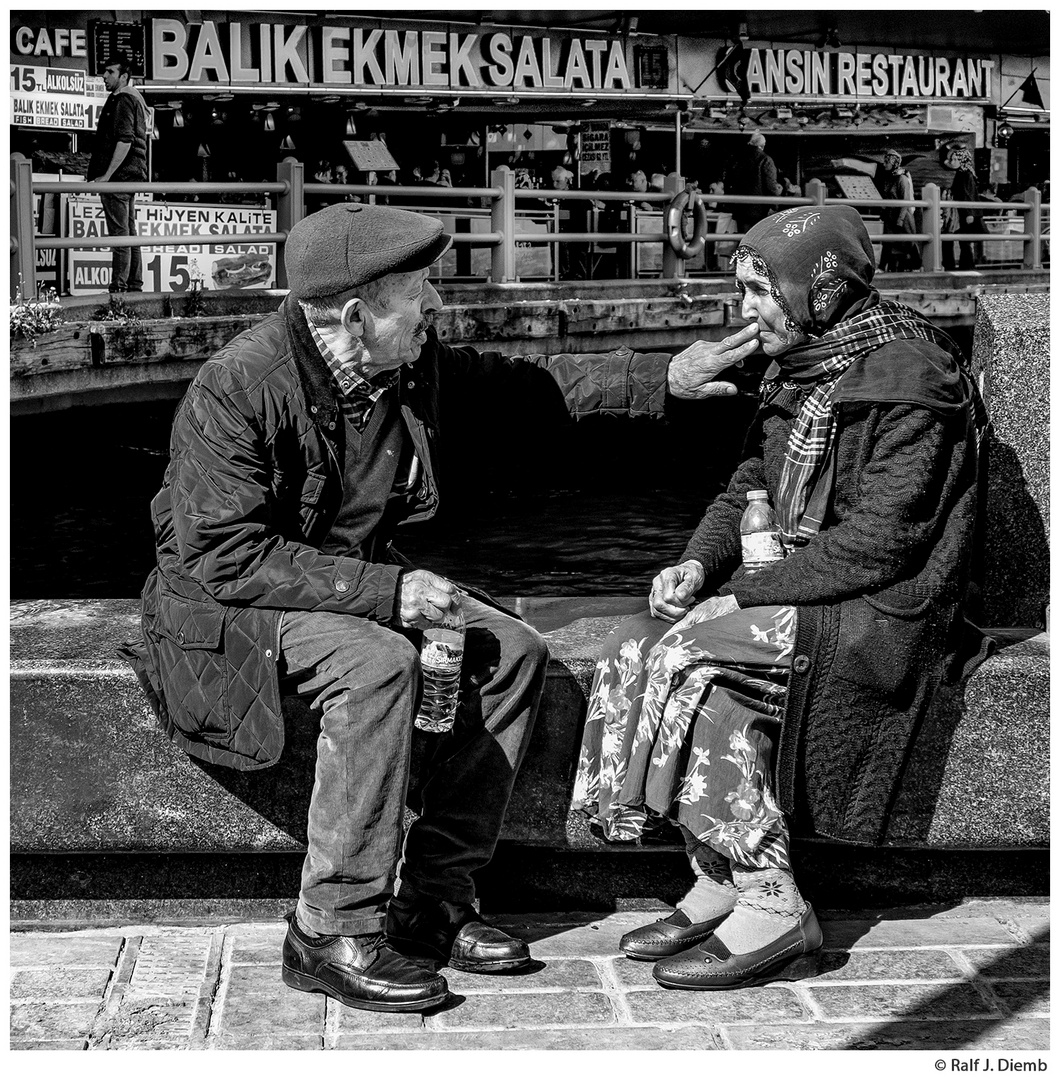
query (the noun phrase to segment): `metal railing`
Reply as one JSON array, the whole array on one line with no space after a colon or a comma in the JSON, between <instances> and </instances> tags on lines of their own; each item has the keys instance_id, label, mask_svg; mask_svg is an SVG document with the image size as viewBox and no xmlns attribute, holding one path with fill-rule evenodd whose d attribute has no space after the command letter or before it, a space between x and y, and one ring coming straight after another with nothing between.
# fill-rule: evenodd
<instances>
[{"instance_id":1,"label":"metal railing","mask_svg":"<svg viewBox=\"0 0 1060 1080\"><path fill-rule=\"evenodd\" d=\"M356 196L370 200L410 199L436 207L454 202L480 201L489 214L489 230L453 233L454 243L490 249L489 281L504 283L518 280L517 255L518 246L575 244L662 245L661 278L686 277L686 263L672 248L664 231L638 231L635 214L629 213L631 231L561 231L556 212L556 227L548 233L520 231L516 203L558 207L576 202L658 205L662 210L685 185L684 177L671 173L662 192L569 191L515 188L515 173L504 165L491 173L491 186L454 188L425 186L305 183L302 163L289 159L279 163L276 182L165 182L103 183L80 180L34 181L30 161L20 154L11 155L11 297L22 284L35 281L37 249L110 249L122 247L171 248L202 245L276 243L281 249L292 226L306 214L306 199ZM276 232L120 237L74 237L34 235L34 197L38 194L83 194L88 193L201 194L275 196ZM921 199L907 200L829 198L823 181L810 180L803 196L772 196L702 195L708 204L729 207L764 204L775 207L842 204L860 208L910 207L922 211L922 232L872 235L873 244L919 244L924 271L943 270L942 244L954 242L1022 244L1021 267L1039 271L1043 265L1043 247L1050 239L1047 223L1048 209L1036 188L1029 189L1018 203L943 201L938 185L925 183ZM945 211L968 209L984 214L1009 213L1022 222L1023 232L987 233L944 233L943 226ZM738 243L745 233L719 232L706 235L705 247ZM285 288L287 283L282 254L277 261L277 287Z\"/></svg>"}]
</instances>

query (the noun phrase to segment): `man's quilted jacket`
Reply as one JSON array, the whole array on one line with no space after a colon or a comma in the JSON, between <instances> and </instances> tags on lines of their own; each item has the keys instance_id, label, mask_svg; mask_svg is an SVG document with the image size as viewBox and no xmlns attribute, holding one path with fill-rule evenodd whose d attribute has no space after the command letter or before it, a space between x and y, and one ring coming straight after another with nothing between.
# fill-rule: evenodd
<instances>
[{"instance_id":1,"label":"man's quilted jacket","mask_svg":"<svg viewBox=\"0 0 1060 1080\"><path fill-rule=\"evenodd\" d=\"M233 340L202 366L176 411L165 483L151 504L158 561L142 592L141 638L128 642L122 653L131 662L167 734L189 754L246 771L274 764L283 749L284 734L278 674L280 617L285 610L339 612L388 624L394 617L400 564L325 554L319 549L339 508L344 483L336 435L342 423L326 364L315 349L299 307L286 300L279 310ZM667 354L635 354L625 347L606 354L531 356L513 359L440 344L432 330L417 362L400 370L401 414L423 468L402 516L405 521L425 520L436 512L439 496L439 383L486 379L515 395L548 374L574 417L601 412L661 416L666 390Z\"/></svg>"}]
</instances>

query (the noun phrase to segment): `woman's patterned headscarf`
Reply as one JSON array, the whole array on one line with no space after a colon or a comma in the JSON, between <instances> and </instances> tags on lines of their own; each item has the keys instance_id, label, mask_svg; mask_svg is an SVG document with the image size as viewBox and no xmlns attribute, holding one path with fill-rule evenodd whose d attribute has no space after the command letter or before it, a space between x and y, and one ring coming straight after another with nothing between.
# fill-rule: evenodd
<instances>
[{"instance_id":1,"label":"woman's patterned headscarf","mask_svg":"<svg viewBox=\"0 0 1060 1080\"><path fill-rule=\"evenodd\" d=\"M965 147L961 147L951 150L948 156L953 162L957 170L966 170L970 172L974 172L974 165L971 151Z\"/></svg>"},{"instance_id":2,"label":"woman's patterned headscarf","mask_svg":"<svg viewBox=\"0 0 1060 1080\"><path fill-rule=\"evenodd\" d=\"M758 274L769 280L771 295L785 313L788 331L818 337L839 321L857 304L877 296L871 284L876 268L870 238L859 214L849 206L799 206L777 213L753 225L729 261L733 267L747 259Z\"/></svg>"},{"instance_id":3,"label":"woman's patterned headscarf","mask_svg":"<svg viewBox=\"0 0 1060 1080\"><path fill-rule=\"evenodd\" d=\"M762 401L769 401L781 386L801 385L804 392L794 420L776 491L771 491L786 548L808 542L819 531L829 510L834 479L835 396L841 377L857 362L891 340L909 338L931 341L951 355L914 386L903 388L900 399L947 410L972 400L979 434L987 421L973 383L963 374L960 351L950 338L903 304L881 300L872 283L875 267L870 238L859 214L849 206L813 206L788 209L758 222L747 234L730 261L734 264L747 260L769 282L771 295L786 315L787 329L809 336L776 360L762 379ZM885 378L877 388L871 370L857 400L896 400Z\"/></svg>"}]
</instances>

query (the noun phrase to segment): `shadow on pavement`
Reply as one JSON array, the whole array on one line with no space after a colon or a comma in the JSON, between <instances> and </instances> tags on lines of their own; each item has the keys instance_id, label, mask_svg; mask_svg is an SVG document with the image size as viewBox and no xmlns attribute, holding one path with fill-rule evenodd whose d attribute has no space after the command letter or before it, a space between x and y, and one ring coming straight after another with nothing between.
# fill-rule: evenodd
<instances>
[{"instance_id":1,"label":"shadow on pavement","mask_svg":"<svg viewBox=\"0 0 1060 1080\"><path fill-rule=\"evenodd\" d=\"M1040 953L1040 946L1048 942L1049 930L1042 930L1028 943L1014 949L1002 948L993 962L977 970L976 975L966 982L946 984L930 997L921 999L904 1013L896 1015L866 1031L838 1049L882 1049L880 1042L916 1043L916 1050L951 1050L967 1048L982 1041L991 1030L1022 1012L1032 1010L1041 1002L1048 1003L1049 983L1046 973L1039 980L1016 974L1024 964L1032 965ZM991 1013L969 1017L966 998L962 992L968 984L980 989L985 985L988 990L986 1004L992 1009ZM1014 999L997 994L997 982L1004 982L1019 993ZM952 1025L955 1021L962 1025L962 1030L956 1032ZM997 998L1002 1003L999 1008L990 998ZM925 1023L938 1030L925 1029ZM917 1026L916 1032L910 1031L912 1024Z\"/></svg>"}]
</instances>

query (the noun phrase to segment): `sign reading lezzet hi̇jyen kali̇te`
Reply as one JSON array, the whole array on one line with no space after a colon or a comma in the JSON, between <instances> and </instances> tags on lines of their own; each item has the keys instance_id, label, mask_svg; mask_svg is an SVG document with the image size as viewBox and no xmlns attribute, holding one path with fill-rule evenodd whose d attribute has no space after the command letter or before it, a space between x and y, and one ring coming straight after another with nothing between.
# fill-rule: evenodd
<instances>
[{"instance_id":1,"label":"sign reading lezzet hi\u0307jyen kali\u0307te","mask_svg":"<svg viewBox=\"0 0 1060 1080\"><path fill-rule=\"evenodd\" d=\"M87 75L83 69L50 67L30 65L12 65L10 80L11 123L17 126L47 128L77 131L90 131L95 129L99 113L108 95L102 79Z\"/></svg>"},{"instance_id":2,"label":"sign reading lezzet hi\u0307jyen kali\u0307te","mask_svg":"<svg viewBox=\"0 0 1060 1080\"><path fill-rule=\"evenodd\" d=\"M141 251L145 292L184 292L197 280L203 289L265 289L275 287L276 249L275 243L254 243L250 234L276 232L276 211L258 207L146 202L136 204L137 233L145 238ZM83 295L108 289L112 256L111 250L86 248L69 251L69 290L72 295ZM73 238L105 237L107 233L99 197L94 196L71 196L68 203L68 235ZM203 234L216 235L217 243L162 248L150 244L151 237L177 237Z\"/></svg>"}]
</instances>

